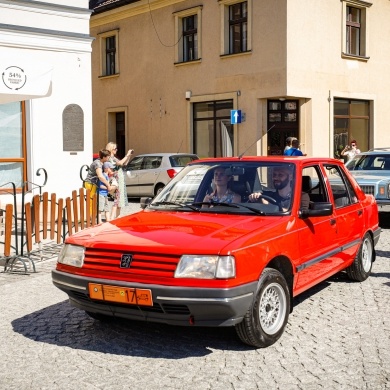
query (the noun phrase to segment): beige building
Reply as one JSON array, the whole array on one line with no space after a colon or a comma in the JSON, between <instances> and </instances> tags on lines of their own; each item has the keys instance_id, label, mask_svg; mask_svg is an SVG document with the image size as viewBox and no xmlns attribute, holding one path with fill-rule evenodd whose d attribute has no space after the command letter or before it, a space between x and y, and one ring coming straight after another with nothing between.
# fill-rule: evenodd
<instances>
[{"instance_id":1,"label":"beige building","mask_svg":"<svg viewBox=\"0 0 390 390\"><path fill-rule=\"evenodd\" d=\"M129 146L138 153L179 151L194 152L201 156L282 154L287 136L299 136L302 151L310 156L339 156L339 152L351 139L356 139L360 150L390 145L390 134L386 117L390 101L390 76L388 70L390 62L390 2L386 0L203 0L143 0L135 1L97 1L90 22L90 35L95 38L92 48L93 146L95 153L110 140L117 141L121 156Z\"/></svg>"}]
</instances>

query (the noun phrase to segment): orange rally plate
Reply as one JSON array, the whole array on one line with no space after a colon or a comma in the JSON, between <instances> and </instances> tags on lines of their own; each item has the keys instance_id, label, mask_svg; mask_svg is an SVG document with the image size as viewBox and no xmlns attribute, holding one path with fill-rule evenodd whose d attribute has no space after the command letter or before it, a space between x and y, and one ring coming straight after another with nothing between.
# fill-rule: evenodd
<instances>
[{"instance_id":1,"label":"orange rally plate","mask_svg":"<svg viewBox=\"0 0 390 390\"><path fill-rule=\"evenodd\" d=\"M152 295L151 290L147 289L131 288L122 287L105 285L99 284L89 283L89 290L90 298L93 299L114 302L144 306L153 306Z\"/></svg>"}]
</instances>

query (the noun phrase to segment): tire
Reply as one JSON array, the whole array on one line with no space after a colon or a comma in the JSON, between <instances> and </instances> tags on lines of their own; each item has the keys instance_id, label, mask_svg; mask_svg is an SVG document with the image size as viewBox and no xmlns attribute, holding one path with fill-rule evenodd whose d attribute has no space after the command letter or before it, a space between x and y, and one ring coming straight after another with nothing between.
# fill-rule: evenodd
<instances>
[{"instance_id":1,"label":"tire","mask_svg":"<svg viewBox=\"0 0 390 390\"><path fill-rule=\"evenodd\" d=\"M243 343L259 348L264 348L273 344L280 338L284 331L290 311L290 292L286 281L283 275L277 270L270 268L265 268L260 277L258 288L251 307L244 317L243 321L235 326L238 335Z\"/></svg>"},{"instance_id":2,"label":"tire","mask_svg":"<svg viewBox=\"0 0 390 390\"><path fill-rule=\"evenodd\" d=\"M155 191L155 196L159 194L162 190L164 187L164 185L162 184L158 184L157 186L156 184Z\"/></svg>"},{"instance_id":3,"label":"tire","mask_svg":"<svg viewBox=\"0 0 390 390\"><path fill-rule=\"evenodd\" d=\"M370 234L366 233L359 249L353 263L346 270L348 277L352 280L361 282L367 279L370 274L371 274L372 264L375 258L375 255L373 241Z\"/></svg>"}]
</instances>

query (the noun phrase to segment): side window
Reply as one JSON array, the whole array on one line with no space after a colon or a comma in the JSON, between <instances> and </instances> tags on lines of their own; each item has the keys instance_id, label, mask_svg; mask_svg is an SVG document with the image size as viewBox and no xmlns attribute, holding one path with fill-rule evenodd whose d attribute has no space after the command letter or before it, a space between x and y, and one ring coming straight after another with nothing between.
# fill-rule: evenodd
<instances>
[{"instance_id":1,"label":"side window","mask_svg":"<svg viewBox=\"0 0 390 390\"><path fill-rule=\"evenodd\" d=\"M226 55L249 52L251 51L251 28L252 6L252 0L245 1L229 0L220 0L221 12L221 19L224 23L223 27L221 43L221 55Z\"/></svg>"},{"instance_id":2,"label":"side window","mask_svg":"<svg viewBox=\"0 0 390 390\"><path fill-rule=\"evenodd\" d=\"M110 76L119 74L118 48L119 30L113 30L99 35L100 44L101 62L101 67L100 72L101 76Z\"/></svg>"},{"instance_id":3,"label":"side window","mask_svg":"<svg viewBox=\"0 0 390 390\"><path fill-rule=\"evenodd\" d=\"M344 26L343 33L343 45L342 52L343 56L364 58L368 59L367 49L367 41L368 9L373 4L366 1L356 0L343 0L343 22Z\"/></svg>"},{"instance_id":4,"label":"side window","mask_svg":"<svg viewBox=\"0 0 390 390\"><path fill-rule=\"evenodd\" d=\"M304 193L308 194L310 202L328 202L329 198L319 165L312 166L306 167L302 170L302 201L304 197L303 194Z\"/></svg>"},{"instance_id":5,"label":"side window","mask_svg":"<svg viewBox=\"0 0 390 390\"><path fill-rule=\"evenodd\" d=\"M334 201L336 209L350 205L357 202L357 197L349 180L339 166L327 165L326 164L325 168L333 196Z\"/></svg>"},{"instance_id":6,"label":"side window","mask_svg":"<svg viewBox=\"0 0 390 390\"><path fill-rule=\"evenodd\" d=\"M136 157L128 164L126 169L129 170L140 170L142 166L142 163L144 158L142 157Z\"/></svg>"},{"instance_id":7,"label":"side window","mask_svg":"<svg viewBox=\"0 0 390 390\"><path fill-rule=\"evenodd\" d=\"M175 55L175 63L184 63L199 60L201 59L201 16L202 6L192 8L174 13L175 21L175 40L178 44L176 45L177 49Z\"/></svg>"},{"instance_id":8,"label":"side window","mask_svg":"<svg viewBox=\"0 0 390 390\"><path fill-rule=\"evenodd\" d=\"M144 160L143 164L142 169L155 169L160 167L162 158L157 156L147 156L149 157L145 157Z\"/></svg>"}]
</instances>

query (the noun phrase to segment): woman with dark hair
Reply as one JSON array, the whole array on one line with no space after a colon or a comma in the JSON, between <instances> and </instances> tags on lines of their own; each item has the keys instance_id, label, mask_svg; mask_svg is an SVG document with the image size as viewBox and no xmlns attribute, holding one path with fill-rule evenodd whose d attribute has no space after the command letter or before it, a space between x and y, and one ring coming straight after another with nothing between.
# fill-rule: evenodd
<instances>
[{"instance_id":1,"label":"woman with dark hair","mask_svg":"<svg viewBox=\"0 0 390 390\"><path fill-rule=\"evenodd\" d=\"M103 149L99 151L99 158L95 159L90 166L88 171L87 176L84 182L84 188L89 189L90 193L91 202L98 188L98 184L99 180L106 186L108 191L110 191L111 187L108 180L104 177L103 172L103 164L108 161L111 153L107 149ZM92 201L90 207L90 211L92 214Z\"/></svg>"}]
</instances>

